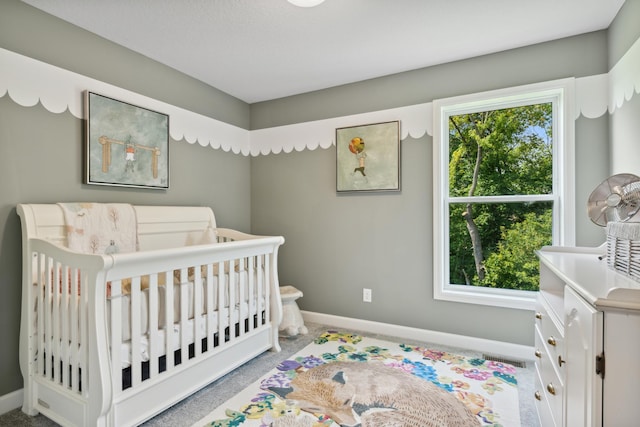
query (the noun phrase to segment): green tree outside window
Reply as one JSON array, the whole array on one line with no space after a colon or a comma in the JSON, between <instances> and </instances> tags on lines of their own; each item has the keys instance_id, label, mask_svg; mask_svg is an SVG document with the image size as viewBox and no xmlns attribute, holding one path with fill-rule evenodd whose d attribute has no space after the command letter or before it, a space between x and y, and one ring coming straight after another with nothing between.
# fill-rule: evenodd
<instances>
[{"instance_id":1,"label":"green tree outside window","mask_svg":"<svg viewBox=\"0 0 640 427\"><path fill-rule=\"evenodd\" d=\"M538 290L538 262L533 251L552 242L552 202L523 202L515 200L495 201L502 196L531 195L547 195L553 192L553 120L551 102L518 107L449 116L449 279L452 284L523 290ZM461 203L455 198L466 198Z\"/></svg>"}]
</instances>

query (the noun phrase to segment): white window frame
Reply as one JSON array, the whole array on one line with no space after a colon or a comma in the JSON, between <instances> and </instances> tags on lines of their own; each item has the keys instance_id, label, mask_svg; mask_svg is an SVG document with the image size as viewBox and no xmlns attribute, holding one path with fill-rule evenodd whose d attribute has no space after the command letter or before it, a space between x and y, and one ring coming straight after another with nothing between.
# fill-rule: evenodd
<instances>
[{"instance_id":1,"label":"white window frame","mask_svg":"<svg viewBox=\"0 0 640 427\"><path fill-rule=\"evenodd\" d=\"M553 110L553 190L549 197L509 196L509 200L525 201L544 200L553 202L552 225L552 245L571 246L575 244L575 140L574 92L575 78L564 79L436 100L433 101L433 115L434 219L433 223L434 249L434 299L528 310L534 310L537 292L449 284L449 222L448 207L451 199L449 195L449 117L462 114L541 103L551 102ZM482 197L485 202L504 202L507 196ZM465 202L466 198L456 197L455 202ZM478 198L469 198L476 202Z\"/></svg>"}]
</instances>

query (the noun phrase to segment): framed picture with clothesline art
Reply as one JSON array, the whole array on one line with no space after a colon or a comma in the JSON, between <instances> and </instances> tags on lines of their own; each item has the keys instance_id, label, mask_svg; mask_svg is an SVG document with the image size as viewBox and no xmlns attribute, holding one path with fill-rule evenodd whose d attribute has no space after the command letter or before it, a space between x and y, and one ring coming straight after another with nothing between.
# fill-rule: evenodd
<instances>
[{"instance_id":1,"label":"framed picture with clothesline art","mask_svg":"<svg viewBox=\"0 0 640 427\"><path fill-rule=\"evenodd\" d=\"M169 116L165 114L91 92L86 90L85 97L86 137L85 152L85 182L89 184L157 189L169 189Z\"/></svg>"}]
</instances>

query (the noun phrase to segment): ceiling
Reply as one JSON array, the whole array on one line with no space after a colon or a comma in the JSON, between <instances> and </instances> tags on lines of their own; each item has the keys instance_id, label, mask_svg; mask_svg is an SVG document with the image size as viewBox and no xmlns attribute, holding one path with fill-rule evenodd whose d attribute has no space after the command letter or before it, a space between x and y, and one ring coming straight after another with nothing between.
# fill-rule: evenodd
<instances>
[{"instance_id":1,"label":"ceiling","mask_svg":"<svg viewBox=\"0 0 640 427\"><path fill-rule=\"evenodd\" d=\"M24 0L24 2L193 77L249 103L274 99L500 51L607 28L625 0L328 0L316 7L302 9L283 0Z\"/></svg>"}]
</instances>

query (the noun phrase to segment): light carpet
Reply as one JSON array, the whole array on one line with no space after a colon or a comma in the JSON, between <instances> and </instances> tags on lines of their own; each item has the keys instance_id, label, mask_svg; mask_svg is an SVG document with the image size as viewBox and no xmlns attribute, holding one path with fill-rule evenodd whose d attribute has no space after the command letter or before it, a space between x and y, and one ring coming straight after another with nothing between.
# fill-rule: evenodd
<instances>
[{"instance_id":1,"label":"light carpet","mask_svg":"<svg viewBox=\"0 0 640 427\"><path fill-rule=\"evenodd\" d=\"M322 334L313 342L207 415L193 426L298 426L313 427L336 426L470 426L477 425L503 427L520 425L519 404L515 367L508 364L410 345L386 341L355 334L331 330Z\"/></svg>"}]
</instances>

